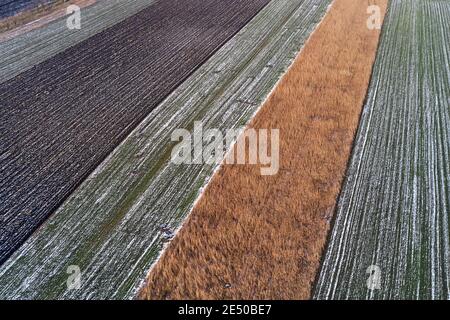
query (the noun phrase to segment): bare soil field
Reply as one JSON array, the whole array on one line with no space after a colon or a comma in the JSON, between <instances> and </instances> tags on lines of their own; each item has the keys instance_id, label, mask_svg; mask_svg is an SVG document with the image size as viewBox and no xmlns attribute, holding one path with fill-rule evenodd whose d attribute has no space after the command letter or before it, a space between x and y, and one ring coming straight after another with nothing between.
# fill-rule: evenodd
<instances>
[{"instance_id":1,"label":"bare soil field","mask_svg":"<svg viewBox=\"0 0 450 320\"><path fill-rule=\"evenodd\" d=\"M73 4L77 5L81 8L94 4L96 0L63 0L59 1L56 1L50 5L41 6L41 7L27 11L21 12L14 16L5 18L0 20L0 43L11 38L22 34L43 26L48 23L65 15L67 6Z\"/></svg>"},{"instance_id":2,"label":"bare soil field","mask_svg":"<svg viewBox=\"0 0 450 320\"><path fill-rule=\"evenodd\" d=\"M106 30L97 34L0 85L0 128L2 137L0 148L0 262L4 262L26 239L160 102L255 16L270 0L245 1L241 0L189 0L180 2L161 1Z\"/></svg>"},{"instance_id":3,"label":"bare soil field","mask_svg":"<svg viewBox=\"0 0 450 320\"><path fill-rule=\"evenodd\" d=\"M280 172L274 176L261 176L259 165L223 165L214 176L184 225L150 273L141 294L143 299L304 299L310 297L312 283L316 275L346 167L370 77L380 32L379 30L369 30L366 25L368 4L378 4L385 13L387 0L360 1L348 0L336 0L324 19L312 36L291 68L250 124L251 128L280 129Z\"/></svg>"}]
</instances>

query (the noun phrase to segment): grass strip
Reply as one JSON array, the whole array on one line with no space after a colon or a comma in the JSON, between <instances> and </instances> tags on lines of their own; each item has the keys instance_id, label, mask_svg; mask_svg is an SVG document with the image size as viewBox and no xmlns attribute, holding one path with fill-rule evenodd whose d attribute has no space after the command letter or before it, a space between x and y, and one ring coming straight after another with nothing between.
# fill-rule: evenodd
<instances>
[{"instance_id":1,"label":"grass strip","mask_svg":"<svg viewBox=\"0 0 450 320\"><path fill-rule=\"evenodd\" d=\"M259 165L227 165L220 168L213 178L182 228L150 273L140 298L157 299L303 299L310 297L311 286L317 271L346 167L370 77L379 37L379 30L369 30L366 23L368 18L367 7L372 4L380 5L383 16L386 9L386 0L363 1L336 0L324 19L288 72L248 126L257 129L280 129L280 170L276 176L261 176Z\"/></svg>"}]
</instances>

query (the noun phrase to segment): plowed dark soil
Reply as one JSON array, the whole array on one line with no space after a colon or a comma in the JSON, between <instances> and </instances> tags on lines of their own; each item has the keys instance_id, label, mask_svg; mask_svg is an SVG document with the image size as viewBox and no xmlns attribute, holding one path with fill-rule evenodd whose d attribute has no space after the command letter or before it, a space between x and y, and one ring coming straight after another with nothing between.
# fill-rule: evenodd
<instances>
[{"instance_id":1,"label":"plowed dark soil","mask_svg":"<svg viewBox=\"0 0 450 320\"><path fill-rule=\"evenodd\" d=\"M0 85L0 263L4 262L7 258L52 212L145 116L191 73L238 31L267 4L270 0L187 0L181 1L165 0L145 9L137 14L73 47L26 72Z\"/></svg>"}]
</instances>

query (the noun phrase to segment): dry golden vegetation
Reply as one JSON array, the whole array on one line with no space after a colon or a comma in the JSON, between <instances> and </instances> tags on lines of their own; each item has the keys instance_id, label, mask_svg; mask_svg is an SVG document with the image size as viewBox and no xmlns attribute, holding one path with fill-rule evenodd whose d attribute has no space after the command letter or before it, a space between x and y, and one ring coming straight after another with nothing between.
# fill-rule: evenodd
<instances>
[{"instance_id":1,"label":"dry golden vegetation","mask_svg":"<svg viewBox=\"0 0 450 320\"><path fill-rule=\"evenodd\" d=\"M338 194L340 189L369 81L380 32L366 28L368 4L379 4L383 16L386 10L387 0L335 0L330 10L278 86L249 125L254 128L280 128L280 169L278 175L261 177L259 165L223 165L213 178L182 228L151 272L141 293L141 298L156 299L309 299L312 284L318 269Z\"/></svg>"},{"instance_id":2,"label":"dry golden vegetation","mask_svg":"<svg viewBox=\"0 0 450 320\"><path fill-rule=\"evenodd\" d=\"M52 3L47 5L41 5L33 9L24 11L17 14L13 16L5 18L0 20L0 33L5 32L24 25L37 19L39 19L52 14L57 11L61 12L65 11L66 7L71 4L83 5L84 7L85 2L91 2L93 1L79 0L56 0Z\"/></svg>"}]
</instances>

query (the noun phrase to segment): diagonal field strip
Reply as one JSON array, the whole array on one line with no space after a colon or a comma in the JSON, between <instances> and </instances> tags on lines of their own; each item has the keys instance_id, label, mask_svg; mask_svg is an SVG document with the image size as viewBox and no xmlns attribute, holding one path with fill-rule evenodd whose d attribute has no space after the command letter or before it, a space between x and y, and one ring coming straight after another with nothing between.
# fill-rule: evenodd
<instances>
[{"instance_id":1,"label":"diagonal field strip","mask_svg":"<svg viewBox=\"0 0 450 320\"><path fill-rule=\"evenodd\" d=\"M47 4L51 3L54 0L0 0L0 18L11 16L22 10L37 7L38 5Z\"/></svg>"},{"instance_id":2,"label":"diagonal field strip","mask_svg":"<svg viewBox=\"0 0 450 320\"><path fill-rule=\"evenodd\" d=\"M72 16L66 12L71 5L76 5L80 10L80 16L86 13L86 8L95 4L97 0L55 0L52 5L40 7L34 10L27 10L17 15L4 19L0 19L0 42L3 48L5 42L25 34L28 39L31 35L26 33L37 29L44 30L50 30L42 27L50 24L63 18L66 23L66 29L72 31L79 31L82 29L70 30L67 26L67 19ZM124 14L124 20L126 17ZM102 30L98 30L99 33Z\"/></svg>"},{"instance_id":3,"label":"diagonal field strip","mask_svg":"<svg viewBox=\"0 0 450 320\"><path fill-rule=\"evenodd\" d=\"M169 163L171 147L170 134L176 128L191 128L195 120L203 121L205 126L223 129L240 127L245 124L279 79L323 15L330 0L274 0L269 3L255 18L148 116L133 132L69 198L0 269L0 298L132 298L152 264L157 258L164 243L160 225L167 224L173 231L181 224L214 168L206 165L178 166ZM71 265L79 265L83 274L81 290L68 291L66 286L67 268Z\"/></svg>"},{"instance_id":4,"label":"diagonal field strip","mask_svg":"<svg viewBox=\"0 0 450 320\"><path fill-rule=\"evenodd\" d=\"M62 202L130 132L159 103L210 56L246 24L269 0L246 1L242 0L172 0L160 1L118 24L57 55L12 79L0 84L0 131L2 139L0 145L0 264L4 261Z\"/></svg>"},{"instance_id":5,"label":"diagonal field strip","mask_svg":"<svg viewBox=\"0 0 450 320\"><path fill-rule=\"evenodd\" d=\"M386 18L379 51L346 182L342 191L334 227L315 290L316 299L450 299L450 249L448 220L450 209L450 2L439 0L404 1L391 0L389 13ZM369 290L367 286L369 275L366 271L371 266L376 266L373 275L379 279L379 289Z\"/></svg>"},{"instance_id":6,"label":"diagonal field strip","mask_svg":"<svg viewBox=\"0 0 450 320\"><path fill-rule=\"evenodd\" d=\"M19 28L20 31L10 31L0 35L0 83L10 79L38 64L90 37L120 22L147 7L155 3L155 0L134 0L130 1L116 0L100 0L88 7L81 8L81 30L71 30L67 28L66 16L53 21L41 28L32 30L22 35L23 28Z\"/></svg>"},{"instance_id":7,"label":"diagonal field strip","mask_svg":"<svg viewBox=\"0 0 450 320\"><path fill-rule=\"evenodd\" d=\"M367 28L367 2L350 0L334 0L329 10L292 65L248 126L252 129L279 129L279 157L274 149L270 156L279 158L279 169L274 175L262 175L259 164L223 164L213 177L180 231L150 273L140 297L148 299L226 299L259 299L309 299L311 292L311 285L320 266L320 257L330 225L330 221L346 168L375 58L380 31ZM387 0L370 0L380 8L380 20L384 16Z\"/></svg>"}]
</instances>

